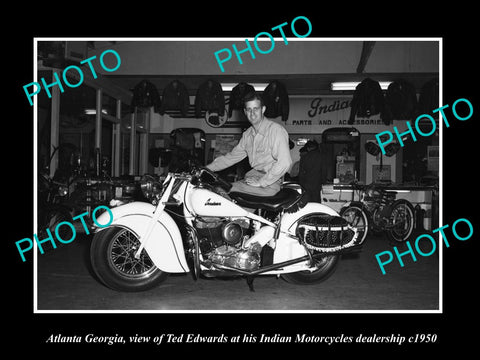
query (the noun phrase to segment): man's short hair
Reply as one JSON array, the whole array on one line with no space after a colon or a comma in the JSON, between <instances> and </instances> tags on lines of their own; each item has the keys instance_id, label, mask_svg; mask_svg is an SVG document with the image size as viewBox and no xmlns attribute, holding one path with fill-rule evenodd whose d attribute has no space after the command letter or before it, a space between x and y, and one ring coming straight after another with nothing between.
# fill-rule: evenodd
<instances>
[{"instance_id":1,"label":"man's short hair","mask_svg":"<svg viewBox=\"0 0 480 360\"><path fill-rule=\"evenodd\" d=\"M256 92L255 91L251 91L244 96L244 109L245 107L247 102L256 100L260 101L260 105L263 107L264 106L264 102L262 96Z\"/></svg>"}]
</instances>

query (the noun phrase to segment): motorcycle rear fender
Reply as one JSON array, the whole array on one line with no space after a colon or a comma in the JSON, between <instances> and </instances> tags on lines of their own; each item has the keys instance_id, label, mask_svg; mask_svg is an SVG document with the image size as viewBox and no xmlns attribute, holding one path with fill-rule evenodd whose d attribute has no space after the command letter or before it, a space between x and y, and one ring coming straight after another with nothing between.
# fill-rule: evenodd
<instances>
[{"instance_id":1,"label":"motorcycle rear fender","mask_svg":"<svg viewBox=\"0 0 480 360\"><path fill-rule=\"evenodd\" d=\"M334 216L340 216L337 212L328 206L314 202L307 203L303 208L293 213L285 213L281 220L281 233L278 239L277 242L274 253L274 263L277 263L305 256L307 253L304 247L296 240L282 233L286 233L295 235L298 221L306 215L315 214L326 214ZM295 269L302 264L297 264L285 269L292 269L284 272L297 271Z\"/></svg>"},{"instance_id":2,"label":"motorcycle rear fender","mask_svg":"<svg viewBox=\"0 0 480 360\"><path fill-rule=\"evenodd\" d=\"M281 223L281 231L288 232L294 234L295 232L296 226L294 226L298 221L301 218L307 215L316 213L325 214L333 216L340 216L336 211L329 207L325 205L319 203L313 202L309 202L302 208L298 211L293 213L285 213L282 218Z\"/></svg>"},{"instance_id":3,"label":"motorcycle rear fender","mask_svg":"<svg viewBox=\"0 0 480 360\"><path fill-rule=\"evenodd\" d=\"M186 262L183 244L181 234L176 223L169 214L163 212L154 227L151 235L145 245L145 249L147 253L152 260L156 267L165 272L172 273L184 273L189 272L189 268ZM146 202L132 202L121 206L110 209L113 215L112 223L108 226L117 226L127 228L140 238L143 235L152 217L156 207ZM97 218L97 222L101 224L106 224L112 219L108 212L104 212ZM96 231L103 231L108 228L96 229Z\"/></svg>"},{"instance_id":4,"label":"motorcycle rear fender","mask_svg":"<svg viewBox=\"0 0 480 360\"><path fill-rule=\"evenodd\" d=\"M312 215L316 214L320 215L341 216L334 209L322 204L314 202L310 202L297 212L284 214L281 221L281 233L276 245L274 255L274 263L277 263L308 255L305 249L297 240L286 235L284 233L295 235L298 221L308 215ZM299 271L299 267L308 267L307 262L308 261L301 263L285 267L285 272L292 272Z\"/></svg>"}]
</instances>

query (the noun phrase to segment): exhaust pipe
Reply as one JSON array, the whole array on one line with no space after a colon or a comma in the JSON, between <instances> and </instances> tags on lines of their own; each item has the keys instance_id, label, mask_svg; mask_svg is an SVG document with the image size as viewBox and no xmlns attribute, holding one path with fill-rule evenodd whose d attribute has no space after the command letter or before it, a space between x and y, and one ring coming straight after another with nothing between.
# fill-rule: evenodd
<instances>
[{"instance_id":1,"label":"exhaust pipe","mask_svg":"<svg viewBox=\"0 0 480 360\"><path fill-rule=\"evenodd\" d=\"M308 255L298 258L266 266L259 269L250 271L229 266L219 264L211 263L211 265L218 269L232 271L239 273L244 275L253 276L266 272L278 269L287 266L302 262L304 261L311 260L311 258L316 259L329 254L330 253L324 253L318 252L310 256ZM334 253L335 255L344 253L359 247L360 245L356 246L350 247L344 251L339 251Z\"/></svg>"}]
</instances>

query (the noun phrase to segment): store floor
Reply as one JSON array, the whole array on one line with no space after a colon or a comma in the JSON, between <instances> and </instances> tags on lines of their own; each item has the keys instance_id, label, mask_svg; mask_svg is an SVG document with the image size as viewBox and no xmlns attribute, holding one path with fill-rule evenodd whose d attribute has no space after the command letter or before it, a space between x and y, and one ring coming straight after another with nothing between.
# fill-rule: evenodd
<instances>
[{"instance_id":1,"label":"store floor","mask_svg":"<svg viewBox=\"0 0 480 360\"><path fill-rule=\"evenodd\" d=\"M149 291L140 293L123 293L110 290L97 281L92 275L89 263L89 253L90 237L78 238L72 243L38 256L38 310L124 311L147 310L155 311L164 310L187 310L191 311L218 310L226 311L243 310L276 311L299 310L311 311L346 310L439 310L439 258L437 253L427 257L418 256L415 263L409 255L403 256L405 266L401 267L396 259L385 267L387 275L382 275L374 254L387 250L394 251L385 236L368 236L361 252L343 257L335 273L324 282L313 285L295 285L273 276L258 276L254 282L255 292L249 291L245 278L231 279L201 279L195 282L190 274L171 275L163 284Z\"/></svg>"}]
</instances>

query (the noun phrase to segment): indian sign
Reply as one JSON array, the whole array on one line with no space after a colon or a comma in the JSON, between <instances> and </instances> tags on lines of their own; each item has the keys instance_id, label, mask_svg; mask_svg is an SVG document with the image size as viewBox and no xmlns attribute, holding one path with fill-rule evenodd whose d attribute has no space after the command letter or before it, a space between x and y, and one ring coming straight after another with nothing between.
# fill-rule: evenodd
<instances>
[{"instance_id":1,"label":"indian sign","mask_svg":"<svg viewBox=\"0 0 480 360\"><path fill-rule=\"evenodd\" d=\"M356 117L353 124L349 124L348 120L350 116L352 96L344 97L320 96L304 97L290 96L289 102L290 106L290 110L288 120L283 123L289 133L321 133L325 130L332 127L354 127L362 133L374 133L390 129L393 125L385 125L379 114L366 118ZM405 121L395 121L394 124L399 123L400 128Z\"/></svg>"}]
</instances>

